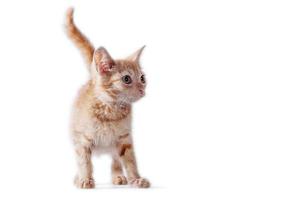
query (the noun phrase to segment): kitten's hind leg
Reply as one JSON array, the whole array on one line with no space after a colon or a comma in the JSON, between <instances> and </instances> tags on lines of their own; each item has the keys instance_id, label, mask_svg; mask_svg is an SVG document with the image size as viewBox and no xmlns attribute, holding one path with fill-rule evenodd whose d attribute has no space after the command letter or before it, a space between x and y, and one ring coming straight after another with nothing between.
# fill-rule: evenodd
<instances>
[{"instance_id":1,"label":"kitten's hind leg","mask_svg":"<svg viewBox=\"0 0 300 200\"><path fill-rule=\"evenodd\" d=\"M112 183L115 185L125 185L127 184L127 180L125 176L123 174L122 166L119 160L120 159L114 158L113 157L111 169L112 177Z\"/></svg>"},{"instance_id":2,"label":"kitten's hind leg","mask_svg":"<svg viewBox=\"0 0 300 200\"><path fill-rule=\"evenodd\" d=\"M119 157L126 170L129 183L133 186L135 187L142 188L148 188L150 187L150 183L147 179L140 177L139 173L138 173L136 161L135 156L133 150L132 144L126 143L128 144L124 143L119 145Z\"/></svg>"}]
</instances>

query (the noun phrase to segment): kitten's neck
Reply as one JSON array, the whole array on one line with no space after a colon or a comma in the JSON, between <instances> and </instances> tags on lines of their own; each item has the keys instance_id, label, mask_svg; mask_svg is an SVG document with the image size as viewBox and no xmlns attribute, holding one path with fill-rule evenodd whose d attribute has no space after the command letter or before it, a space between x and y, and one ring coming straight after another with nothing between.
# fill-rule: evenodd
<instances>
[{"instance_id":1,"label":"kitten's neck","mask_svg":"<svg viewBox=\"0 0 300 200\"><path fill-rule=\"evenodd\" d=\"M117 101L103 101L102 99L96 98L95 102L103 105L104 106L112 108L112 109L123 110L131 107L131 104L129 103Z\"/></svg>"},{"instance_id":2,"label":"kitten's neck","mask_svg":"<svg viewBox=\"0 0 300 200\"><path fill-rule=\"evenodd\" d=\"M106 122L112 122L119 121L125 118L130 114L131 110L131 105L129 104L122 104L115 102L113 102L105 103L98 99L95 99L94 103L92 105L93 114L99 121Z\"/></svg>"},{"instance_id":3,"label":"kitten's neck","mask_svg":"<svg viewBox=\"0 0 300 200\"><path fill-rule=\"evenodd\" d=\"M94 116L95 117L100 121L105 122L110 122L117 121L121 120L125 118L130 114L131 110L131 104L129 103L118 101L117 98L113 98L112 96L108 94L106 90L103 89L92 81L89 84L89 88L91 96L90 97L92 102L90 106Z\"/></svg>"},{"instance_id":4,"label":"kitten's neck","mask_svg":"<svg viewBox=\"0 0 300 200\"><path fill-rule=\"evenodd\" d=\"M126 108L131 106L131 103L126 102L118 100L117 93L115 93L113 89L106 89L106 90L101 87L101 84L98 84L94 82L91 82L91 87L93 95L95 99L95 101L98 101L107 106L112 107Z\"/></svg>"},{"instance_id":5,"label":"kitten's neck","mask_svg":"<svg viewBox=\"0 0 300 200\"><path fill-rule=\"evenodd\" d=\"M104 91L101 92L96 95L95 96L95 101L104 105L108 107L115 108L126 109L124 108L131 107L131 104L123 101L120 101L116 100L109 96L109 94L108 94Z\"/></svg>"}]
</instances>

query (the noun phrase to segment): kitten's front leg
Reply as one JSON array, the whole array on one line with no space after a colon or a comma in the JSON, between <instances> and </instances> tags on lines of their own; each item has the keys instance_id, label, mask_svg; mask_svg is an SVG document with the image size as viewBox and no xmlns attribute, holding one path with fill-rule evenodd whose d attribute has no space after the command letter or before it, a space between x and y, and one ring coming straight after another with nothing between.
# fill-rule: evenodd
<instances>
[{"instance_id":1,"label":"kitten's front leg","mask_svg":"<svg viewBox=\"0 0 300 200\"><path fill-rule=\"evenodd\" d=\"M78 168L78 173L75 178L74 182L77 187L80 188L94 188L95 186L94 180L92 176L92 169L91 154L91 150L89 147L81 146L77 146L75 150L76 150L76 156Z\"/></svg>"},{"instance_id":2,"label":"kitten's front leg","mask_svg":"<svg viewBox=\"0 0 300 200\"><path fill-rule=\"evenodd\" d=\"M138 172L137 167L136 161L133 149L133 146L131 142L124 142L124 141L119 144L118 145L118 151L120 159L122 162L125 168L127 173L127 177L130 184L136 187L142 188L146 188L150 187L150 183L147 179L143 178L141 178Z\"/></svg>"}]
</instances>

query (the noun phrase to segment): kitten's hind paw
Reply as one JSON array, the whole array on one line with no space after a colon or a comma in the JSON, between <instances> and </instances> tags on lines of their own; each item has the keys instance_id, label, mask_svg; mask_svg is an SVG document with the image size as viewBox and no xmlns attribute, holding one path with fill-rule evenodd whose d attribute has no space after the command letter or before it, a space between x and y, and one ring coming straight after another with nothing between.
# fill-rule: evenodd
<instances>
[{"instance_id":1,"label":"kitten's hind paw","mask_svg":"<svg viewBox=\"0 0 300 200\"><path fill-rule=\"evenodd\" d=\"M83 189L90 189L95 187L95 183L93 178L85 178L81 179L77 177L75 177L75 181L74 182L77 187Z\"/></svg>"},{"instance_id":2,"label":"kitten's hind paw","mask_svg":"<svg viewBox=\"0 0 300 200\"><path fill-rule=\"evenodd\" d=\"M150 183L147 179L143 178L136 178L138 179L134 179L130 181L130 184L135 187L140 188L148 188L150 187Z\"/></svg>"},{"instance_id":3,"label":"kitten's hind paw","mask_svg":"<svg viewBox=\"0 0 300 200\"><path fill-rule=\"evenodd\" d=\"M125 176L123 175L119 175L112 178L114 179L112 181L114 185L126 185L127 184L127 180Z\"/></svg>"}]
</instances>

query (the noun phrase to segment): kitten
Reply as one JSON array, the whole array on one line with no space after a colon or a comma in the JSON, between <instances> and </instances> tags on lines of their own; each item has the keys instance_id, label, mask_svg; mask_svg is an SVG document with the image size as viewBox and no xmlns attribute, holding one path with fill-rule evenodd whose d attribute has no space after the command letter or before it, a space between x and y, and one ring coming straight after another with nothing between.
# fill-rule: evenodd
<instances>
[{"instance_id":1,"label":"kitten","mask_svg":"<svg viewBox=\"0 0 300 200\"><path fill-rule=\"evenodd\" d=\"M145 95L146 80L139 63L139 59L144 47L140 49L128 58L120 60L113 60L105 48L101 47L95 50L93 46L87 38L78 30L73 21L73 10L71 7L67 12L66 31L68 35L80 50L86 60L90 74L90 79L81 89L75 103L71 123L72 138L75 148L78 167L78 172L75 178L75 185L80 188L95 188L95 183L92 175L93 171L91 158L94 153L100 152L111 153L113 160L111 169L112 171L112 183L118 185L125 185L127 182L133 186L141 188L148 188L150 185L149 181L139 175L135 158L131 134L131 104ZM127 179L123 173L123 166L126 171Z\"/></svg>"}]
</instances>

